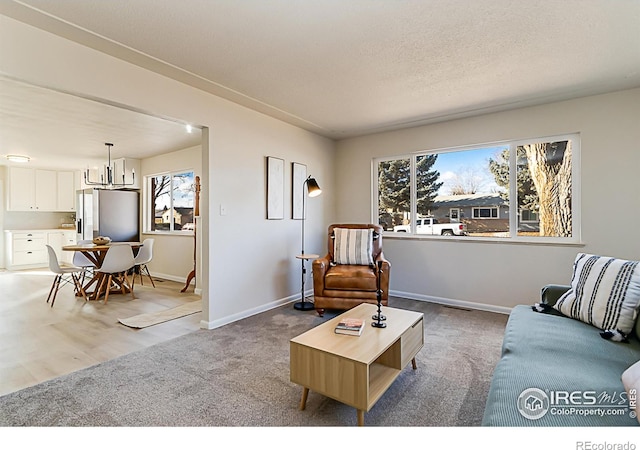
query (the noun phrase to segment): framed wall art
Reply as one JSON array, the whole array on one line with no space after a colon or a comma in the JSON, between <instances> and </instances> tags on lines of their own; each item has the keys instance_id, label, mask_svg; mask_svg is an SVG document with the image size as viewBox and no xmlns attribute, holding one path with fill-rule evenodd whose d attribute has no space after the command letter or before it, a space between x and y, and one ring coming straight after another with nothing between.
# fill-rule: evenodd
<instances>
[{"instance_id":1,"label":"framed wall art","mask_svg":"<svg viewBox=\"0 0 640 450\"><path fill-rule=\"evenodd\" d=\"M292 164L292 219L296 220L300 220L304 219L303 201L304 189L304 183L307 177L307 169L306 165L294 162Z\"/></svg>"},{"instance_id":2,"label":"framed wall art","mask_svg":"<svg viewBox=\"0 0 640 450\"><path fill-rule=\"evenodd\" d=\"M276 157L269 157L267 159L267 219L273 220L284 219L284 160Z\"/></svg>"}]
</instances>

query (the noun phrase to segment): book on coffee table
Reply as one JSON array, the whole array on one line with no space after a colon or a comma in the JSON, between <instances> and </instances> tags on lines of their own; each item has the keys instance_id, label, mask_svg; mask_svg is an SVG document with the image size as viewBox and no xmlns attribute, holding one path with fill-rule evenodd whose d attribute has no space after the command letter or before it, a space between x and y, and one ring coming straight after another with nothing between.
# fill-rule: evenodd
<instances>
[{"instance_id":1,"label":"book on coffee table","mask_svg":"<svg viewBox=\"0 0 640 450\"><path fill-rule=\"evenodd\" d=\"M364 328L365 322L364 320L352 318L344 318L337 324L334 330L336 334L342 334L360 336Z\"/></svg>"}]
</instances>

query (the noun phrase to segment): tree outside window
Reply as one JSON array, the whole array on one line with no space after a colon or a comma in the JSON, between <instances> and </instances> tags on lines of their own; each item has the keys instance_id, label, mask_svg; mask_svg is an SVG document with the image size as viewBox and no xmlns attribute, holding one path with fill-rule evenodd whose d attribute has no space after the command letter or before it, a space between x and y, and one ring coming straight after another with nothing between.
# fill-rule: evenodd
<instances>
[{"instance_id":1,"label":"tree outside window","mask_svg":"<svg viewBox=\"0 0 640 450\"><path fill-rule=\"evenodd\" d=\"M516 146L517 205L519 214L518 230L520 235L534 235L546 237L572 237L572 140L529 143ZM509 151L506 150L490 161L489 166L498 184L506 189L509 189ZM538 221L538 230L531 231L521 222L530 222L535 217Z\"/></svg>"},{"instance_id":2,"label":"tree outside window","mask_svg":"<svg viewBox=\"0 0 640 450\"><path fill-rule=\"evenodd\" d=\"M411 192L410 159L398 159L400 160L382 161L378 164L378 212L379 222L385 230L389 229L393 229L393 226L402 224L409 219L410 211Z\"/></svg>"}]
</instances>

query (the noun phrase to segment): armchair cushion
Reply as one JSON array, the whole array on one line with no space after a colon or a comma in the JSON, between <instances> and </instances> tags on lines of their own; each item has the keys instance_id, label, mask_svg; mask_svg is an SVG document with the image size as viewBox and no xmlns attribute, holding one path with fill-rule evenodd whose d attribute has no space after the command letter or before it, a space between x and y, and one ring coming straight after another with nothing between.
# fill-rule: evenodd
<instances>
[{"instance_id":1,"label":"armchair cushion","mask_svg":"<svg viewBox=\"0 0 640 450\"><path fill-rule=\"evenodd\" d=\"M372 253L373 245L373 228L356 229L350 228L334 228L335 250L335 263L345 265L364 265L368 266L373 264L373 257Z\"/></svg>"},{"instance_id":2,"label":"armchair cushion","mask_svg":"<svg viewBox=\"0 0 640 450\"><path fill-rule=\"evenodd\" d=\"M325 288L331 290L341 290L370 291L375 292L377 288L377 279L376 274L372 268L368 266L358 265L336 265L328 269L325 276Z\"/></svg>"}]
</instances>

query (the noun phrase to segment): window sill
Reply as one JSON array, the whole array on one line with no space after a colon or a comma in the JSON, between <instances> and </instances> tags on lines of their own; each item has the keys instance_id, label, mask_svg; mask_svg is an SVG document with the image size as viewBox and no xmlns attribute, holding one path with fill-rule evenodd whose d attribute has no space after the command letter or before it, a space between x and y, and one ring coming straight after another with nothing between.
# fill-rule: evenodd
<instances>
[{"instance_id":1,"label":"window sill","mask_svg":"<svg viewBox=\"0 0 640 450\"><path fill-rule=\"evenodd\" d=\"M442 242L443 241L458 243L472 242L478 244L495 244L518 245L550 246L563 247L584 247L586 244L582 242L565 240L563 241L557 240L553 240L553 238L536 240L529 238L494 238L486 237L456 236L420 235L400 233L386 232L383 233L384 239L398 240L428 241L433 240Z\"/></svg>"}]
</instances>

